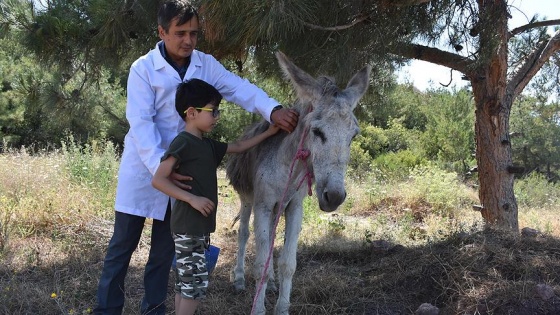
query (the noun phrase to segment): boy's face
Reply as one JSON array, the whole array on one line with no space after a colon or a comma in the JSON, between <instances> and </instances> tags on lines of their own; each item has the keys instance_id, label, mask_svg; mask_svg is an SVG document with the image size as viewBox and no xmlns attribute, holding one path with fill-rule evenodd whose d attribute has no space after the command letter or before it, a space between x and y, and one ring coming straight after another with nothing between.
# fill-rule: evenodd
<instances>
[{"instance_id":1,"label":"boy's face","mask_svg":"<svg viewBox=\"0 0 560 315\"><path fill-rule=\"evenodd\" d=\"M158 33L160 38L164 41L167 54L174 62L181 66L185 63L185 59L191 55L196 46L199 32L199 25L197 17L194 17L182 25L178 26L177 23L177 18L173 19L168 32L165 31L162 26L158 26Z\"/></svg>"},{"instance_id":2,"label":"boy's face","mask_svg":"<svg viewBox=\"0 0 560 315\"><path fill-rule=\"evenodd\" d=\"M220 113L219 109L215 106L211 104L207 104L207 105L201 108L193 108L195 113L193 119L188 122L190 123L194 122L199 130L203 132L211 132L215 127L220 117Z\"/></svg>"}]
</instances>

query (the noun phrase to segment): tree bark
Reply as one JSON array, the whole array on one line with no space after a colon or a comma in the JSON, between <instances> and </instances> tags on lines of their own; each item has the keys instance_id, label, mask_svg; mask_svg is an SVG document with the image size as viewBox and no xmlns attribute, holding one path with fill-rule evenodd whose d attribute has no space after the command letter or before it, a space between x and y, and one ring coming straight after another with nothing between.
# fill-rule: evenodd
<instances>
[{"instance_id":1,"label":"tree bark","mask_svg":"<svg viewBox=\"0 0 560 315\"><path fill-rule=\"evenodd\" d=\"M493 25L481 33L481 53L487 59L477 65L476 70L470 75L476 107L475 116L476 156L479 178L479 197L482 204L481 213L487 224L506 228L518 231L518 208L513 188L514 182L514 175L508 172L508 167L512 165L512 153L509 135L509 119L513 96L507 92L507 42L508 38L507 21L507 9L505 1L500 0L490 1L479 0L481 20L487 25Z\"/></svg>"},{"instance_id":2,"label":"tree bark","mask_svg":"<svg viewBox=\"0 0 560 315\"><path fill-rule=\"evenodd\" d=\"M487 224L503 227L518 231L518 208L514 192L514 175L507 171L512 162L511 143L509 137L509 118L511 105L506 98L495 91L473 85L473 91L475 95L476 109L475 116L476 156L479 178L479 197L482 204L481 213Z\"/></svg>"}]
</instances>

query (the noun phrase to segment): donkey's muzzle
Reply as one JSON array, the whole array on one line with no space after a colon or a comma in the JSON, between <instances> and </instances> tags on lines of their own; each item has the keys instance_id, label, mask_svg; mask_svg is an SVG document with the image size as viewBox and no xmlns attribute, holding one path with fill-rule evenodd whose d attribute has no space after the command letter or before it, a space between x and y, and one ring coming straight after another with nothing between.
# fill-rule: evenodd
<instances>
[{"instance_id":1,"label":"donkey's muzzle","mask_svg":"<svg viewBox=\"0 0 560 315\"><path fill-rule=\"evenodd\" d=\"M319 200L319 205L321 210L327 212L331 212L336 210L344 201L346 197L346 191L342 190L343 191L332 191L326 190L321 194L321 198Z\"/></svg>"}]
</instances>

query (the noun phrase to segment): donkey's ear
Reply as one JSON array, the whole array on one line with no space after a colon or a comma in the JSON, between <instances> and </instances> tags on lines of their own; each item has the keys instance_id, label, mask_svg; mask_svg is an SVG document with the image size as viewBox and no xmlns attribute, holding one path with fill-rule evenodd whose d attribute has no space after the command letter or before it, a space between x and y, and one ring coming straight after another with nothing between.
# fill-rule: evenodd
<instances>
[{"instance_id":1,"label":"donkey's ear","mask_svg":"<svg viewBox=\"0 0 560 315\"><path fill-rule=\"evenodd\" d=\"M295 89L297 94L300 99L308 101L315 98L319 97L322 91L320 86L318 82L314 78L304 71L295 65L286 55L279 51L276 54L277 59L282 70L284 74L292 83Z\"/></svg>"},{"instance_id":2,"label":"donkey's ear","mask_svg":"<svg viewBox=\"0 0 560 315\"><path fill-rule=\"evenodd\" d=\"M366 92L369 85L369 79L371 71L371 66L367 65L355 74L348 83L345 91L352 99L350 103L353 104L352 110L355 108L359 100Z\"/></svg>"}]
</instances>

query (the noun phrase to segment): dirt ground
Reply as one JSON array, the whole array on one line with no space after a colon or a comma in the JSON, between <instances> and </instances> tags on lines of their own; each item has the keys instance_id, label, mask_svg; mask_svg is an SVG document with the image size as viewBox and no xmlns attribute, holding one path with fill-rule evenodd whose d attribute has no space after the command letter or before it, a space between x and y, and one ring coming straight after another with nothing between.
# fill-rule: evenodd
<instances>
[{"instance_id":1,"label":"dirt ground","mask_svg":"<svg viewBox=\"0 0 560 315\"><path fill-rule=\"evenodd\" d=\"M355 244L348 240L348 248L355 248L346 251L329 247L333 239L325 239L313 246L300 246L298 253L298 267L294 277L290 314L414 314L421 304L428 303L439 308L439 314L510 314L517 315L540 314L560 314L560 240L549 236L540 235L527 237L496 230L484 230L470 234L462 233L449 237L444 241L416 247L407 247L379 240L366 244ZM0 266L0 314L89 314L95 303L95 292L110 231L110 222L105 222L104 226L107 233L100 239L98 232L104 230L97 226L93 237L90 228L75 231L70 243L70 232L17 242L13 241L8 255L3 255ZM243 293L235 293L228 276L234 264L235 232L218 237L215 244L222 249L218 264L211 280L208 299L201 305L198 314L220 315L225 314L250 314L255 282L247 271L248 290ZM138 305L143 293L142 281L143 267L148 248L147 239L143 239L129 269L125 290L126 298L125 314L138 314ZM173 315L173 274L169 284L168 310ZM266 305L270 314L275 303L276 293L268 292ZM254 256L250 245L246 261L249 267Z\"/></svg>"}]
</instances>

